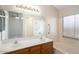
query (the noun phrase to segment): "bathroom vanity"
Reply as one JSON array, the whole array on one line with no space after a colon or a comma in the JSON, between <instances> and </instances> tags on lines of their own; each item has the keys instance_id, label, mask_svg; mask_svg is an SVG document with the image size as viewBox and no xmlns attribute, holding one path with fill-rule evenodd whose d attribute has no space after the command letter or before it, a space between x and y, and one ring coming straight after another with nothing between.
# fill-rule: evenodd
<instances>
[{"instance_id":1,"label":"bathroom vanity","mask_svg":"<svg viewBox=\"0 0 79 59\"><path fill-rule=\"evenodd\" d=\"M24 12L20 10L19 12L17 11L16 12L12 10L13 11L9 10L8 11L6 10L0 10L0 54L45 54L52 53L54 51L53 44L53 40L45 37L43 37L45 32L45 22L43 17L34 13L33 15L27 14L27 11L25 14ZM14 9L18 10L16 8Z\"/></svg>"},{"instance_id":2,"label":"bathroom vanity","mask_svg":"<svg viewBox=\"0 0 79 59\"><path fill-rule=\"evenodd\" d=\"M49 42L41 44L36 45L31 47L21 49L14 51L8 52L5 54L44 54L53 53L54 51L53 45L53 41Z\"/></svg>"},{"instance_id":3,"label":"bathroom vanity","mask_svg":"<svg viewBox=\"0 0 79 59\"><path fill-rule=\"evenodd\" d=\"M28 40L27 38L18 38L13 40L13 39L9 41L5 41L4 43L2 43L2 46L0 46L0 54L49 54L49 53L53 53L54 52L54 48L53 48L53 40L52 39L44 38L43 39L39 39L39 38L31 38L31 39L29 38ZM15 44L16 41L17 40L17 43ZM5 42L6 42L6 43ZM5 44L4 43L5 43Z\"/></svg>"}]
</instances>

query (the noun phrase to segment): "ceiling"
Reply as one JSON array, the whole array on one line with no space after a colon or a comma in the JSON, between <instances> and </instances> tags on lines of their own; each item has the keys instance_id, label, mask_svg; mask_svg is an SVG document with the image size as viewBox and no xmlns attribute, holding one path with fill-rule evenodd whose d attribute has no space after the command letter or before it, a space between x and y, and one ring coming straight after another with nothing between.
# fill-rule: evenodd
<instances>
[{"instance_id":1,"label":"ceiling","mask_svg":"<svg viewBox=\"0 0 79 59\"><path fill-rule=\"evenodd\" d=\"M63 5L54 5L58 10L62 10L67 7L69 6Z\"/></svg>"},{"instance_id":2,"label":"ceiling","mask_svg":"<svg viewBox=\"0 0 79 59\"><path fill-rule=\"evenodd\" d=\"M54 5L54 7L55 7L59 10L61 11L67 8L79 8L79 5Z\"/></svg>"}]
</instances>

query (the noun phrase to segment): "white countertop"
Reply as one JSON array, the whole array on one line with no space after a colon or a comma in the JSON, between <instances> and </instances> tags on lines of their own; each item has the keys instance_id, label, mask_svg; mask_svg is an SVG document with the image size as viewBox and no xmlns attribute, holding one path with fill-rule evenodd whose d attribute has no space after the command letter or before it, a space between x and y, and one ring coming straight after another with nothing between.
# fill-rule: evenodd
<instances>
[{"instance_id":1,"label":"white countertop","mask_svg":"<svg viewBox=\"0 0 79 59\"><path fill-rule=\"evenodd\" d=\"M16 44L15 45L13 41L11 44L11 42L3 44L0 46L0 53L2 53L0 54L9 52L14 51L20 49L26 48L40 44L48 42L53 41L52 39L44 38L42 39L33 39L27 40L25 39L20 42L19 42ZM20 41L20 40L19 39L19 41Z\"/></svg>"}]
</instances>

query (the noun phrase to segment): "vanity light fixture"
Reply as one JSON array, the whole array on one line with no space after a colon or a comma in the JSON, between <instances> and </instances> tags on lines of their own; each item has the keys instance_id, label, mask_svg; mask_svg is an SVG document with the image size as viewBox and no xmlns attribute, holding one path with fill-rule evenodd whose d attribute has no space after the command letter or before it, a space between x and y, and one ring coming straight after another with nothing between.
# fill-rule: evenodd
<instances>
[{"instance_id":1,"label":"vanity light fixture","mask_svg":"<svg viewBox=\"0 0 79 59\"><path fill-rule=\"evenodd\" d=\"M25 5L26 6L22 5L16 5L17 9L18 8L24 9L32 11L40 13L38 12L40 12L39 9L35 8L34 7Z\"/></svg>"}]
</instances>

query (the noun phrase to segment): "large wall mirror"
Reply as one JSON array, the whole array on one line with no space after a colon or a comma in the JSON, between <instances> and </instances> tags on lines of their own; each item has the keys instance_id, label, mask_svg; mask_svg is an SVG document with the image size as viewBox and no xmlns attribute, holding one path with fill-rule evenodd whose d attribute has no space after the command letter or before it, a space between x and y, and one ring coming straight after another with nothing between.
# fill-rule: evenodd
<instances>
[{"instance_id":1,"label":"large wall mirror","mask_svg":"<svg viewBox=\"0 0 79 59\"><path fill-rule=\"evenodd\" d=\"M3 40L11 39L18 38L31 37L35 36L39 36L44 35L44 33L45 25L44 20L41 16L29 15L26 14L26 15L22 13L10 11L7 11L8 16L7 14L6 16L6 13L4 13L2 10L0 13L0 39ZM7 15L8 18L6 18ZM3 12L3 14L1 13Z\"/></svg>"}]
</instances>

